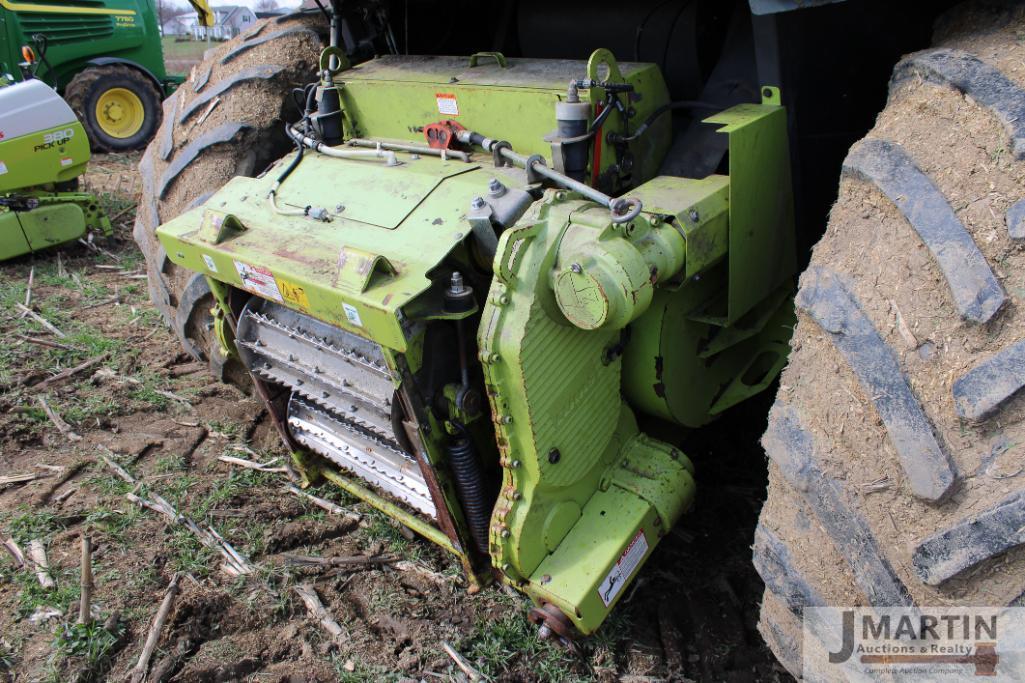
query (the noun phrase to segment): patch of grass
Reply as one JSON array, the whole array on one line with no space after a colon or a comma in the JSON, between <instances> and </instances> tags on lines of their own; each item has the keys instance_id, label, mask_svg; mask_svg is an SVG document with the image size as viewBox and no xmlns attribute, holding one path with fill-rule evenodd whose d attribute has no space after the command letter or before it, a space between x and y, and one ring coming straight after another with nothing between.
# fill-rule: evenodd
<instances>
[{"instance_id":1,"label":"patch of grass","mask_svg":"<svg viewBox=\"0 0 1025 683\"><path fill-rule=\"evenodd\" d=\"M178 40L173 36L166 36L161 39L162 48L165 60L190 60L201 61L204 52L209 46L205 41L199 40ZM220 45L220 43L213 43L212 46Z\"/></svg>"},{"instance_id":2,"label":"patch of grass","mask_svg":"<svg viewBox=\"0 0 1025 683\"><path fill-rule=\"evenodd\" d=\"M129 581L131 587L138 589L154 586L162 583L160 574L156 567L152 565L147 565L142 568L131 573Z\"/></svg>"},{"instance_id":3,"label":"patch of grass","mask_svg":"<svg viewBox=\"0 0 1025 683\"><path fill-rule=\"evenodd\" d=\"M130 394L130 398L145 404L156 410L165 410L174 400L158 392L165 389L163 385L166 379L150 371L145 371L135 377L141 384L134 384Z\"/></svg>"},{"instance_id":4,"label":"patch of grass","mask_svg":"<svg viewBox=\"0 0 1025 683\"><path fill-rule=\"evenodd\" d=\"M583 680L571 671L574 661L568 653L555 643L538 639L537 630L525 617L525 601L500 593L497 601L505 607L496 613L495 605L489 605L483 619L479 614L471 635L458 644L457 649L480 669L482 674L494 679L500 674L514 669L518 661L539 680L552 681L568 681Z\"/></svg>"},{"instance_id":5,"label":"patch of grass","mask_svg":"<svg viewBox=\"0 0 1025 683\"><path fill-rule=\"evenodd\" d=\"M129 507L123 512L112 509L101 505L93 509L86 518L86 523L105 534L114 542L122 546L128 543L126 531L136 524L142 516L141 510L134 506Z\"/></svg>"},{"instance_id":6,"label":"patch of grass","mask_svg":"<svg viewBox=\"0 0 1025 683\"><path fill-rule=\"evenodd\" d=\"M127 482L115 475L103 472L86 480L85 483L92 488L105 495L112 496L122 496L133 489L133 485Z\"/></svg>"},{"instance_id":7,"label":"patch of grass","mask_svg":"<svg viewBox=\"0 0 1025 683\"><path fill-rule=\"evenodd\" d=\"M184 504L188 497L188 492L193 488L197 481L195 477L188 475L172 478L161 493L179 512L185 508Z\"/></svg>"},{"instance_id":8,"label":"patch of grass","mask_svg":"<svg viewBox=\"0 0 1025 683\"><path fill-rule=\"evenodd\" d=\"M114 398L91 392L83 392L72 400L60 402L57 409L64 419L73 424L82 424L91 418L110 417L120 414L121 406Z\"/></svg>"},{"instance_id":9,"label":"patch of grass","mask_svg":"<svg viewBox=\"0 0 1025 683\"><path fill-rule=\"evenodd\" d=\"M205 496L199 501L195 511L198 516L206 518L210 511L230 501L245 491L254 487L273 485L277 480L276 474L247 469L232 469L226 478L217 480Z\"/></svg>"},{"instance_id":10,"label":"patch of grass","mask_svg":"<svg viewBox=\"0 0 1025 683\"><path fill-rule=\"evenodd\" d=\"M158 458L155 463L155 468L156 472L165 474L174 472L185 471L188 466L186 459L180 455L170 454Z\"/></svg>"},{"instance_id":11,"label":"patch of grass","mask_svg":"<svg viewBox=\"0 0 1025 683\"><path fill-rule=\"evenodd\" d=\"M22 571L15 574L13 580L18 589L17 600L17 612L20 618L27 617L41 607L51 607L59 610L63 613L72 602L77 602L80 596L76 570L70 570L66 571L51 567L50 573L55 580L56 588L52 589L43 588L39 583L34 573L30 571Z\"/></svg>"},{"instance_id":12,"label":"patch of grass","mask_svg":"<svg viewBox=\"0 0 1025 683\"><path fill-rule=\"evenodd\" d=\"M172 571L189 573L199 578L205 577L212 572L212 561L215 557L214 552L201 544L189 529L179 526L170 529L170 538L168 543L173 553L170 563Z\"/></svg>"},{"instance_id":13,"label":"patch of grass","mask_svg":"<svg viewBox=\"0 0 1025 683\"><path fill-rule=\"evenodd\" d=\"M423 560L425 553L425 546L415 537L411 540L404 536L397 523L383 513L373 508L369 508L363 512L368 525L359 527L359 535L368 542L382 541L387 551L399 555L405 559L414 561Z\"/></svg>"},{"instance_id":14,"label":"patch of grass","mask_svg":"<svg viewBox=\"0 0 1025 683\"><path fill-rule=\"evenodd\" d=\"M77 657L83 658L86 670L92 670L102 663L111 649L118 641L124 632L124 626L119 624L115 632L111 632L98 623L94 622L90 624L65 624L57 631L54 644L57 656L62 658Z\"/></svg>"},{"instance_id":15,"label":"patch of grass","mask_svg":"<svg viewBox=\"0 0 1025 683\"><path fill-rule=\"evenodd\" d=\"M241 435L242 429L242 425L235 422L216 420L212 420L207 423L208 429L212 432L216 432L224 435L230 439L234 439Z\"/></svg>"},{"instance_id":16,"label":"patch of grass","mask_svg":"<svg viewBox=\"0 0 1025 683\"><path fill-rule=\"evenodd\" d=\"M41 539L45 542L51 538L53 534L65 527L60 519L54 513L43 510L32 510L23 505L18 508L21 512L9 518L5 524L8 534L14 538L23 548L33 539Z\"/></svg>"}]
</instances>

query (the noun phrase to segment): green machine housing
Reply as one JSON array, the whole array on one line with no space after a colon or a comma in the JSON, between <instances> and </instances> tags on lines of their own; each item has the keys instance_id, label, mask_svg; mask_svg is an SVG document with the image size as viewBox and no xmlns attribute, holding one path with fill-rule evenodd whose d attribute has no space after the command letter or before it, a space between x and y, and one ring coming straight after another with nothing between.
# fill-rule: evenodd
<instances>
[{"instance_id":1,"label":"green machine housing","mask_svg":"<svg viewBox=\"0 0 1025 683\"><path fill-rule=\"evenodd\" d=\"M646 559L694 499L695 468L678 446L643 433L638 417L696 428L768 386L784 365L794 316L790 304L795 266L786 120L776 89L765 88L763 102L736 106L705 119L729 139L729 174L696 179L656 175L671 136L669 117L656 116L669 99L659 68L650 64L619 64L603 49L586 62L507 59L495 52L466 58L390 56L336 72L328 86L339 89L345 142L332 148L315 142L292 171L293 153L258 178L235 178L205 202L157 230L170 259L204 276L218 302L216 329L226 351L248 367L307 479L326 477L459 556L474 587L495 576L533 598L531 618L561 637L591 633L602 623ZM585 154L573 161L565 146L581 142L558 131L573 111L598 133L584 136ZM641 211L625 217L610 210L590 187L629 198ZM578 184L537 168L548 157ZM445 144L438 131L477 145Z\"/></svg>"},{"instance_id":2,"label":"green machine housing","mask_svg":"<svg viewBox=\"0 0 1025 683\"><path fill-rule=\"evenodd\" d=\"M77 191L78 178L85 172L91 154L83 127L67 104L51 87L36 79L8 85L0 78L0 261L76 240L90 233L108 235L112 232L110 221L103 213L94 195Z\"/></svg>"}]
</instances>

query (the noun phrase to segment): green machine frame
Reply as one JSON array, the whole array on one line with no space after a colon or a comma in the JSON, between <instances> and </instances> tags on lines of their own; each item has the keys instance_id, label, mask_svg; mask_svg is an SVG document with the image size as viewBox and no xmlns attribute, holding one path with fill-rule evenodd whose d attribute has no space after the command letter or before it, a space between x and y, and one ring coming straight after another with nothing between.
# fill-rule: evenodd
<instances>
[{"instance_id":1,"label":"green machine frame","mask_svg":"<svg viewBox=\"0 0 1025 683\"><path fill-rule=\"evenodd\" d=\"M215 328L226 355L238 357L233 340L240 308L236 291L253 293L238 264L256 264L276 288L279 304L379 344L397 388L425 363L422 337L408 335L419 324L480 314L477 344L488 404L473 426L491 434L502 481L491 517L487 554L475 551L441 445L453 426L421 405L409 406L424 443L416 454L438 506L437 523L419 517L295 443L268 385L254 381L307 484L324 477L459 557L473 589L496 576L527 594L538 606L535 618L558 631L591 633L602 623L649 554L694 499L694 467L679 449L640 432L634 410L694 428L769 385L785 364L793 318L790 302L795 264L786 120L777 89L765 87L761 104L738 105L705 120L729 137L729 175L696 179L654 177L629 192L645 209L630 223L610 223L608 210L570 190L549 187L498 240L490 288L471 312L445 314L434 300L436 265L449 258L473 268L466 202L503 169L480 159L460 165L429 157L396 168L309 155L277 194L283 206L315 206L339 187L356 188L351 202L335 208L339 227L269 212L264 202L290 155L260 179L235 178L207 202L160 227L158 235L172 261L205 276L216 301ZM391 85L433 105L439 85L385 63L346 70L342 100L348 135L407 142L423 139L377 111L394 110ZM494 109L471 104L486 94L470 82L458 93L468 112L466 128L501 131ZM497 63L498 90L525 87ZM553 78L549 89L564 91L566 81ZM629 65L620 76L645 72Z\"/></svg>"}]
</instances>

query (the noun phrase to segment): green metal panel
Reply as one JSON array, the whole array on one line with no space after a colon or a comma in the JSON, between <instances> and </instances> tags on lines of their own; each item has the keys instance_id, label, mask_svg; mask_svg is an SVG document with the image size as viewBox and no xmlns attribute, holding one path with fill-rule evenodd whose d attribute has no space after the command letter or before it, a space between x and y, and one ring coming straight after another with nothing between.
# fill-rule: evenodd
<instances>
[{"instance_id":1,"label":"green metal panel","mask_svg":"<svg viewBox=\"0 0 1025 683\"><path fill-rule=\"evenodd\" d=\"M403 166L385 167L380 162L341 160L309 155L279 189L280 206L327 205L332 221L326 224L303 216L283 216L273 213L266 198L276 176L274 169L261 179L234 178L203 208L194 209L161 226L157 233L172 260L188 268L234 286L275 298L289 306L360 335L372 334L378 343L403 353L408 347L398 312L432 284L426 274L470 232L463 219L469 198L486 192L489 175L475 164L429 157L412 160L407 155ZM245 227L217 244L203 237L202 224L222 220L228 214ZM239 270L246 265L268 270L268 290L255 289L251 283L244 283ZM375 222L371 214L373 207L381 207L381 218ZM401 215L413 204L416 208L399 223ZM365 183L366 178L384 178L375 183ZM392 213L391 206L403 207Z\"/></svg>"},{"instance_id":2,"label":"green metal panel","mask_svg":"<svg viewBox=\"0 0 1025 683\"><path fill-rule=\"evenodd\" d=\"M154 6L150 0L98 0L87 5L47 0L0 0L0 12L7 27L7 38L0 46L0 60L6 63L8 70L20 81L21 75L17 65L21 60L20 49L22 45L31 45L33 34L40 33L48 37L47 61L52 69L42 64L36 76L62 90L77 73L86 68L90 59L101 57L122 59L147 69L159 82L166 79L158 22Z\"/></svg>"},{"instance_id":3,"label":"green metal panel","mask_svg":"<svg viewBox=\"0 0 1025 683\"><path fill-rule=\"evenodd\" d=\"M38 190L18 193L20 198L31 198L38 202L38 207L32 210L15 212L0 207L0 230L4 231L0 238L0 260L4 260L78 239L90 231L109 236L112 232L110 221L101 211L94 196L86 193L59 193Z\"/></svg>"},{"instance_id":4,"label":"green metal panel","mask_svg":"<svg viewBox=\"0 0 1025 683\"><path fill-rule=\"evenodd\" d=\"M763 93L768 93L761 104L739 105L703 120L707 123L722 124L718 132L729 135L730 216L728 301L725 324L733 323L755 306L759 301L793 276L796 268L793 200L786 114L780 103L778 89L764 86Z\"/></svg>"},{"instance_id":5,"label":"green metal panel","mask_svg":"<svg viewBox=\"0 0 1025 683\"><path fill-rule=\"evenodd\" d=\"M472 68L467 57L384 56L346 70L337 75L350 136L425 141L417 129L432 122L449 119L487 136L506 140L521 154L551 155L550 145L544 138L556 129L555 103L564 99L569 81L589 77L588 62L569 60L506 59L504 67L492 59L482 60ZM610 117L602 132L627 133L668 100L668 91L656 64L622 63L617 66L624 82L633 84L641 97L627 104L636 112L630 122L623 122L617 112ZM629 145L635 178L652 178L667 150L670 138L669 117L662 117L640 140ZM602 137L601 170L606 170L617 161L616 152ZM600 101L603 91L580 91L582 101Z\"/></svg>"},{"instance_id":6,"label":"green metal panel","mask_svg":"<svg viewBox=\"0 0 1025 683\"><path fill-rule=\"evenodd\" d=\"M80 122L74 121L67 124L6 140L0 140L0 160L4 165L4 173L0 174L0 192L29 187L48 183L69 181L85 173L90 156L88 139ZM62 102L51 94L58 105L64 106Z\"/></svg>"},{"instance_id":7,"label":"green metal panel","mask_svg":"<svg viewBox=\"0 0 1025 683\"><path fill-rule=\"evenodd\" d=\"M692 467L682 452L640 433L633 410L642 410L684 424L702 424L727 406L765 387L784 361L791 263L762 264L776 252L756 253L772 237L792 246L788 191L782 110L773 103L736 108L719 116L731 141L731 176L701 179L656 178L630 192L644 201L645 211L630 223L612 224L608 210L571 192L550 188L500 238L476 336L493 429L474 412L452 407L458 386L434 387L432 395L404 394L432 404L403 410L418 422L410 428L424 447L414 455L435 472L453 527L427 525L346 477L332 472L331 479L458 555L471 576L476 569L459 500L446 474L445 437L461 419L486 446L481 459L502 469L502 486L490 518L487 554L504 579L539 602L555 605L585 634L598 628L652 549L692 501L695 486ZM278 190L276 209L267 196L288 156L261 178L235 178L206 203L157 229L171 261L208 276L222 305L231 286L271 299L377 343L396 386L412 387L416 373L429 374L434 358L425 357L427 332L443 314L438 297L452 268L471 273L470 199L487 193L488 179L496 174L522 186L522 173L493 167L485 154L470 163L400 154L397 166L309 153ZM570 78L608 58L597 52L590 66L573 62L571 67L479 57L477 67L449 58L392 58L339 73L351 135L418 140L417 125L452 117L486 135L508 138L523 153L548 151L541 137L554 128L554 106ZM438 112L438 93L456 102L459 114ZM309 207L326 210L327 222L296 214ZM317 459L298 454L304 470L315 472ZM232 339L222 320L217 333L226 345ZM759 205L772 211L754 222Z\"/></svg>"},{"instance_id":8,"label":"green metal panel","mask_svg":"<svg viewBox=\"0 0 1025 683\"><path fill-rule=\"evenodd\" d=\"M29 253L31 249L17 216L13 211L0 207L0 261Z\"/></svg>"}]
</instances>

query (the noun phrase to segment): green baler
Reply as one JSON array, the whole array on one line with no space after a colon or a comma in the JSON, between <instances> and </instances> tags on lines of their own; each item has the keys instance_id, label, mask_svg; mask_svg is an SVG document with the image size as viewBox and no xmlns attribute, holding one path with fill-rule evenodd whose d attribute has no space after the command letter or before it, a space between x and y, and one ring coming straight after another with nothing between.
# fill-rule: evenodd
<instances>
[{"instance_id":1,"label":"green baler","mask_svg":"<svg viewBox=\"0 0 1025 683\"><path fill-rule=\"evenodd\" d=\"M77 191L78 179L85 171L91 154L83 127L66 102L51 88L40 81L33 79L10 85L0 78L0 261L79 239L88 234L111 235L111 222L103 213L94 195Z\"/></svg>"},{"instance_id":2,"label":"green baler","mask_svg":"<svg viewBox=\"0 0 1025 683\"><path fill-rule=\"evenodd\" d=\"M641 415L695 428L768 386L784 366L794 317L791 304L795 263L786 117L775 88L763 88L761 103L734 106L705 119L729 141L730 174L694 179L657 175L670 138L669 97L658 66L619 62L606 50L597 50L588 61L509 59L494 52L466 58L388 56L351 67L333 46L322 55L317 108L287 130L298 148L257 178L236 177L198 206L166 223L156 231L170 261L203 276L217 303L213 324L222 355L243 363L307 481L331 480L459 557L473 586L498 578L533 598L532 619L562 638L599 627L656 546L694 499L694 466L679 448L647 435L637 424Z\"/></svg>"}]
</instances>

